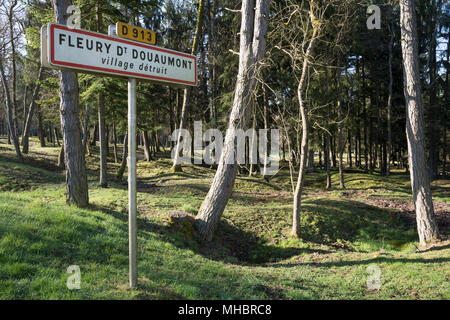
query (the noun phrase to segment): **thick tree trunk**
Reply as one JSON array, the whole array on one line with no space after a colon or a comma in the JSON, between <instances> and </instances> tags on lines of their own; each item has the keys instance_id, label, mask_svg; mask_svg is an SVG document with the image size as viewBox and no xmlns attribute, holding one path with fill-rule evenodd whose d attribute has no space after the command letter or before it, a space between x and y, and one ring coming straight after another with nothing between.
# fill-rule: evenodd
<instances>
[{"instance_id":1,"label":"thick tree trunk","mask_svg":"<svg viewBox=\"0 0 450 320\"><path fill-rule=\"evenodd\" d=\"M23 153L27 154L28 153L29 145L29 137L35 106L35 101L37 100L40 88L40 82L42 79L43 69L42 65L39 70L38 80L35 87L30 104L28 113L24 128L24 130L22 140L22 149Z\"/></svg>"},{"instance_id":2,"label":"thick tree trunk","mask_svg":"<svg viewBox=\"0 0 450 320\"><path fill-rule=\"evenodd\" d=\"M0 60L0 75L2 80L4 91L6 103L7 111L8 122L10 135L15 149L16 155L18 159L19 162L23 162L22 154L21 153L19 143L14 124L13 117L13 108L11 100L8 86L3 66L1 59Z\"/></svg>"},{"instance_id":3,"label":"thick tree trunk","mask_svg":"<svg viewBox=\"0 0 450 320\"><path fill-rule=\"evenodd\" d=\"M231 195L238 167L236 160L234 146L235 142L235 134L238 129L245 129L249 118L251 109L247 106L256 84L256 80L254 76L257 66L265 51L265 36L267 28L267 20L269 4L270 0L256 0L256 10L254 0L243 0L241 11L242 18L240 34L240 46L239 69L236 84L235 95L220 161L210 189L202 205L196 218L196 229L203 238L207 240L211 240L220 218Z\"/></svg>"},{"instance_id":4,"label":"thick tree trunk","mask_svg":"<svg viewBox=\"0 0 450 320\"><path fill-rule=\"evenodd\" d=\"M404 91L406 103L406 127L411 183L417 223L420 244L425 245L439 237L438 228L435 217L430 187L429 175L427 170L425 148L423 114L419 67L417 35L415 9L415 4L414 0L400 0L400 22L402 39L401 43L402 47L404 82Z\"/></svg>"},{"instance_id":5,"label":"thick tree trunk","mask_svg":"<svg viewBox=\"0 0 450 320\"><path fill-rule=\"evenodd\" d=\"M88 188L84 153L82 149L81 141L82 135L78 115L78 82L76 73L67 71L59 71L60 85L60 96L61 100L60 109L61 126L63 135L65 159L66 165L67 203L73 203L81 207L87 206L89 201L88 196ZM71 2L70 0L53 0L53 5L56 23L65 24L67 15L66 11Z\"/></svg>"}]
</instances>

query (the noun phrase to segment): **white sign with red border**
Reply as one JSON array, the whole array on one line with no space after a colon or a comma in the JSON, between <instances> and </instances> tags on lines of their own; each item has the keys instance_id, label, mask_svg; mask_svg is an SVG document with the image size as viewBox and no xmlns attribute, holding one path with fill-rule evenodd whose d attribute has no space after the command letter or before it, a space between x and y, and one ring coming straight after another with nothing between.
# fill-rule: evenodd
<instances>
[{"instance_id":1,"label":"white sign with red border","mask_svg":"<svg viewBox=\"0 0 450 320\"><path fill-rule=\"evenodd\" d=\"M48 65L54 68L81 70L79 71L107 74L114 76L130 77L144 80L192 86L197 86L197 61L195 56L172 50L149 45L85 30L67 28L67 26L52 23L42 30L42 60L48 60Z\"/></svg>"}]
</instances>

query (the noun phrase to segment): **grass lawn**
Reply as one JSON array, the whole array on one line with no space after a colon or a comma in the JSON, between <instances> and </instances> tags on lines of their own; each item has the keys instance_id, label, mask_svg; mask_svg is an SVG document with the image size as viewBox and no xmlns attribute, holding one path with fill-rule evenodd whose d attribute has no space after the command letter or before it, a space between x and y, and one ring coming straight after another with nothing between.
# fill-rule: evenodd
<instances>
[{"instance_id":1,"label":"grass lawn","mask_svg":"<svg viewBox=\"0 0 450 320\"><path fill-rule=\"evenodd\" d=\"M182 173L169 173L171 162L167 155L151 162L138 161L138 237L139 287L132 290L128 288L128 228L126 175L121 183L114 178L118 165L113 163L112 151L109 164L109 188L98 187L98 151L94 146L93 155L87 156L90 206L85 209L65 205L65 175L56 165L59 147L40 148L36 139L30 141L30 154L25 156L26 164L17 164L12 147L0 138L0 299L450 299L450 241L444 241L438 246L423 252L417 252L418 241L411 206L409 175L395 170L390 177L382 177L377 173L370 175L357 170L345 173L347 190L338 190L338 173L333 171L333 191L324 190L325 176L322 170L307 175L305 196L302 203L302 239L294 239L289 236L292 216L292 198L288 168L284 168L268 182L260 177L239 176L214 240L208 244L175 232L169 227L167 212L181 210L195 215L209 187L215 170L203 167L185 166ZM442 233L448 238L450 211L450 180L433 181L433 197ZM69 290L66 285L69 275L66 271L69 265L79 265L81 272L81 290ZM368 266L377 265L381 273L381 286L379 290L367 290Z\"/></svg>"}]
</instances>

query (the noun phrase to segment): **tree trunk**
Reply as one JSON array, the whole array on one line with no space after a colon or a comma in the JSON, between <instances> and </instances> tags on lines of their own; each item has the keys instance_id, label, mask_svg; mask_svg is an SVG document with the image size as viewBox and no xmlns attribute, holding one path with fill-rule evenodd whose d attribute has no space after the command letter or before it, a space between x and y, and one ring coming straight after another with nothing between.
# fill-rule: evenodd
<instances>
[{"instance_id":1,"label":"tree trunk","mask_svg":"<svg viewBox=\"0 0 450 320\"><path fill-rule=\"evenodd\" d=\"M40 88L40 82L42 79L43 69L42 65L39 70L38 80L35 87L29 107L29 109L27 117L24 128L22 140L22 149L23 153L27 154L28 153L29 145L29 137L35 106L35 101L37 100Z\"/></svg>"},{"instance_id":2,"label":"tree trunk","mask_svg":"<svg viewBox=\"0 0 450 320\"><path fill-rule=\"evenodd\" d=\"M349 167L351 168L353 167L352 156L352 142L351 131L349 127L347 131L348 141L348 159Z\"/></svg>"},{"instance_id":3,"label":"tree trunk","mask_svg":"<svg viewBox=\"0 0 450 320\"><path fill-rule=\"evenodd\" d=\"M438 228L435 218L430 186L429 175L427 171L424 135L423 112L421 91L416 22L415 4L414 0L400 0L400 22L402 39L401 43L402 47L404 82L404 91L406 103L406 127L411 183L417 223L420 244L423 246L439 237Z\"/></svg>"},{"instance_id":4,"label":"tree trunk","mask_svg":"<svg viewBox=\"0 0 450 320\"><path fill-rule=\"evenodd\" d=\"M177 138L177 142L175 156L173 160L173 164L172 171L174 172L178 172L182 171L181 164L180 154L182 145L181 140L182 137L181 132L182 129L185 129L186 125L187 109L188 105L189 93L189 88L185 86L184 91L183 103L182 107L180 123L180 132ZM199 0L199 4L195 34L191 52L192 55L196 54L198 44L201 30L203 22L204 0Z\"/></svg>"},{"instance_id":5,"label":"tree trunk","mask_svg":"<svg viewBox=\"0 0 450 320\"><path fill-rule=\"evenodd\" d=\"M55 126L54 131L55 139L57 143L58 147L62 146L61 145L59 140L58 131L56 127Z\"/></svg>"},{"instance_id":6,"label":"tree trunk","mask_svg":"<svg viewBox=\"0 0 450 320\"><path fill-rule=\"evenodd\" d=\"M445 97L445 101L447 105L450 105L450 83L449 79L450 61L450 32L448 32L447 53L446 57L447 63L446 72L445 91L444 89ZM443 125L444 129L443 144L443 177L446 178L447 164L447 126ZM442 117L442 121L444 124L448 122L448 117Z\"/></svg>"},{"instance_id":7,"label":"tree trunk","mask_svg":"<svg viewBox=\"0 0 450 320\"><path fill-rule=\"evenodd\" d=\"M107 129L105 125L104 108L104 96L102 90L98 94L98 119L99 127L100 157L100 175L99 180L100 186L104 188L107 187L107 166L108 142L107 140L108 138L106 133ZM97 29L99 33L103 33L103 24L101 6L101 2L97 2L96 7Z\"/></svg>"},{"instance_id":8,"label":"tree trunk","mask_svg":"<svg viewBox=\"0 0 450 320\"><path fill-rule=\"evenodd\" d=\"M88 196L88 189L85 160L81 142L82 135L78 115L78 81L76 72L64 71L59 71L60 85L60 96L61 100L60 109L61 126L63 135L65 159L66 165L67 203L73 203L81 207L86 207L89 201ZM71 2L70 0L53 0L53 5L56 23L66 24L67 9Z\"/></svg>"},{"instance_id":9,"label":"tree trunk","mask_svg":"<svg viewBox=\"0 0 450 320\"><path fill-rule=\"evenodd\" d=\"M114 157L114 161L117 165L118 161L118 157L117 144L117 134L116 125L114 121L113 124L113 139Z\"/></svg>"},{"instance_id":10,"label":"tree trunk","mask_svg":"<svg viewBox=\"0 0 450 320\"><path fill-rule=\"evenodd\" d=\"M340 56L338 57L337 80L337 105L338 127L338 142L339 164L339 180L341 189L345 189L344 181L343 166L343 154L344 150L343 137L342 111L341 90L341 75Z\"/></svg>"},{"instance_id":11,"label":"tree trunk","mask_svg":"<svg viewBox=\"0 0 450 320\"><path fill-rule=\"evenodd\" d=\"M391 158L392 150L392 127L391 123L392 113L392 91L393 81L392 66L393 54L392 50L394 38L393 22L390 25L390 31L389 54L388 66L389 74L389 86L388 88L389 92L387 108L387 125L388 137L387 146L386 175L389 176L390 174L390 164L392 160Z\"/></svg>"},{"instance_id":12,"label":"tree trunk","mask_svg":"<svg viewBox=\"0 0 450 320\"><path fill-rule=\"evenodd\" d=\"M428 110L428 121L426 121L428 125L429 151L429 172L431 180L433 180L438 177L439 152L440 132L440 108L437 93L437 87L438 81L436 56L437 36L437 21L436 23L438 13L435 0L430 2L430 10L429 35L430 44L429 55L429 99L430 104Z\"/></svg>"},{"instance_id":13,"label":"tree trunk","mask_svg":"<svg viewBox=\"0 0 450 320\"><path fill-rule=\"evenodd\" d=\"M208 37L208 57L209 63L210 101L210 110L213 128L217 128L217 114L215 98L216 84L216 66L215 43L215 20L216 4L213 0L209 0L208 5L209 17L210 23Z\"/></svg>"},{"instance_id":14,"label":"tree trunk","mask_svg":"<svg viewBox=\"0 0 450 320\"><path fill-rule=\"evenodd\" d=\"M58 157L58 167L62 169L65 167L64 154L64 146L65 145L61 146L60 151Z\"/></svg>"},{"instance_id":15,"label":"tree trunk","mask_svg":"<svg viewBox=\"0 0 450 320\"><path fill-rule=\"evenodd\" d=\"M108 125L105 125L105 132L106 132L105 142L106 160L110 155L110 145L109 147L110 139L110 129Z\"/></svg>"},{"instance_id":16,"label":"tree trunk","mask_svg":"<svg viewBox=\"0 0 450 320\"><path fill-rule=\"evenodd\" d=\"M365 60L363 57L362 62L362 85L363 89L362 91L363 105L362 103L363 111L363 131L364 153L364 172L368 174L369 165L369 161L368 157L369 153L368 146L368 132L367 127L368 123L367 118L366 94L365 81Z\"/></svg>"},{"instance_id":17,"label":"tree trunk","mask_svg":"<svg viewBox=\"0 0 450 320\"><path fill-rule=\"evenodd\" d=\"M117 180L121 181L127 164L128 146L127 139L128 141L128 133L126 133L124 137L123 144L123 153L122 158L121 165L118 171L116 176L117 178Z\"/></svg>"},{"instance_id":18,"label":"tree trunk","mask_svg":"<svg viewBox=\"0 0 450 320\"><path fill-rule=\"evenodd\" d=\"M301 200L305 174L306 176L306 164L308 152L308 145L309 123L307 108L304 99L304 93L306 85L306 79L308 71L309 60L313 52L314 46L316 42L316 38L318 31L318 24L315 25L313 9L311 8L309 13L313 24L313 32L309 41L303 62L300 80L297 89L297 94L299 102L299 116L301 117L302 127L301 153L300 158L300 166L296 186L294 193L293 212L292 236L299 238L301 229L300 223L301 205Z\"/></svg>"},{"instance_id":19,"label":"tree trunk","mask_svg":"<svg viewBox=\"0 0 450 320\"><path fill-rule=\"evenodd\" d=\"M90 105L88 104L86 104L84 122L83 132L82 145L82 150L85 155L86 152L87 142L89 138L89 127L88 125L89 121Z\"/></svg>"},{"instance_id":20,"label":"tree trunk","mask_svg":"<svg viewBox=\"0 0 450 320\"><path fill-rule=\"evenodd\" d=\"M22 143L23 141L23 135L25 131L25 127L27 119L28 110L27 109L27 100L28 90L29 86L26 84L24 89L23 102L23 110L22 135Z\"/></svg>"},{"instance_id":21,"label":"tree trunk","mask_svg":"<svg viewBox=\"0 0 450 320\"><path fill-rule=\"evenodd\" d=\"M239 69L237 78L233 105L230 116L229 123L219 164L210 189L202 205L196 218L196 229L203 238L210 241L232 192L238 166L236 160L234 147L235 135L237 130L246 128L251 109L247 106L256 84L255 73L258 63L261 59L265 50L265 36L267 28L267 20L269 4L270 0L256 0L256 7L253 0L243 0L241 11L242 20L240 34L240 46Z\"/></svg>"},{"instance_id":22,"label":"tree trunk","mask_svg":"<svg viewBox=\"0 0 450 320\"><path fill-rule=\"evenodd\" d=\"M311 173L312 172L314 171L314 153L315 153L313 149L309 149L308 153L307 166L307 172Z\"/></svg>"},{"instance_id":23,"label":"tree trunk","mask_svg":"<svg viewBox=\"0 0 450 320\"><path fill-rule=\"evenodd\" d=\"M14 125L13 128L14 132L14 136L16 136L18 141L18 121L17 100L17 88L16 90L17 82L16 56L16 52L14 38L15 40L14 31L14 21L13 23L14 15L14 8L17 6L18 2L17 0L12 1L9 9L8 20L9 32L10 37L12 68L12 94L10 102L12 106L13 121Z\"/></svg>"},{"instance_id":24,"label":"tree trunk","mask_svg":"<svg viewBox=\"0 0 450 320\"><path fill-rule=\"evenodd\" d=\"M101 187L107 187L107 158L106 149L107 145L106 140L106 132L104 117L104 97L102 93L98 93L98 117L99 129L100 151L100 175L99 182Z\"/></svg>"},{"instance_id":25,"label":"tree trunk","mask_svg":"<svg viewBox=\"0 0 450 320\"><path fill-rule=\"evenodd\" d=\"M37 108L38 116L38 134L40 142L40 145L42 148L46 146L44 133L43 126L43 121L42 116L41 107L38 103L38 110Z\"/></svg>"},{"instance_id":26,"label":"tree trunk","mask_svg":"<svg viewBox=\"0 0 450 320\"><path fill-rule=\"evenodd\" d=\"M144 144L144 151L145 159L148 163L151 159L151 156L149 142L148 132L146 131L142 131L142 135Z\"/></svg>"},{"instance_id":27,"label":"tree trunk","mask_svg":"<svg viewBox=\"0 0 450 320\"><path fill-rule=\"evenodd\" d=\"M6 103L7 111L8 122L10 135L13 143L18 161L22 163L23 161L22 155L20 149L19 143L14 124L13 117L13 107L10 98L9 90L3 66L1 59L0 60L0 71L3 84L4 91Z\"/></svg>"},{"instance_id":28,"label":"tree trunk","mask_svg":"<svg viewBox=\"0 0 450 320\"><path fill-rule=\"evenodd\" d=\"M326 189L329 190L331 189L331 185L332 183L331 178L330 165L330 146L331 142L330 133L331 135L329 121L327 121L327 131L325 134L325 145L324 156L326 175ZM329 95L329 80L328 67L325 67L325 73L326 81L325 86L326 92L325 90L325 95L328 99Z\"/></svg>"}]
</instances>

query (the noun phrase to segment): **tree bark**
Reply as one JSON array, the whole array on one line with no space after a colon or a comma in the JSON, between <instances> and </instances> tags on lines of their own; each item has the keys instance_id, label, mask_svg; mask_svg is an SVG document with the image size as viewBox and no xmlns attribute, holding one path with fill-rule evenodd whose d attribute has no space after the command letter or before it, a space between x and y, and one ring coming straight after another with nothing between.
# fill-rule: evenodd
<instances>
[{"instance_id":1,"label":"tree bark","mask_svg":"<svg viewBox=\"0 0 450 320\"><path fill-rule=\"evenodd\" d=\"M326 189L329 190L331 189L331 183L332 185L330 167L331 166L330 159L330 147L331 141L330 134L330 128L329 121L327 121L327 131L325 134L325 144L324 157L326 173ZM328 99L329 93L329 80L328 67L325 67L325 75L326 79L325 88L326 88L325 95Z\"/></svg>"},{"instance_id":2,"label":"tree bark","mask_svg":"<svg viewBox=\"0 0 450 320\"><path fill-rule=\"evenodd\" d=\"M87 142L89 138L89 125L88 127L89 121L90 105L88 104L86 104L85 113L83 130L82 147L82 151L85 155L86 152Z\"/></svg>"},{"instance_id":3,"label":"tree bark","mask_svg":"<svg viewBox=\"0 0 450 320\"><path fill-rule=\"evenodd\" d=\"M100 151L100 175L99 180L100 186L104 188L107 187L107 157L106 150L107 144L105 131L104 110L104 97L102 93L98 93L98 115L99 129Z\"/></svg>"},{"instance_id":4,"label":"tree bark","mask_svg":"<svg viewBox=\"0 0 450 320\"><path fill-rule=\"evenodd\" d=\"M347 129L348 145L348 159L349 167L351 168L353 167L352 156L352 139L351 132L350 128Z\"/></svg>"},{"instance_id":5,"label":"tree bark","mask_svg":"<svg viewBox=\"0 0 450 320\"><path fill-rule=\"evenodd\" d=\"M114 121L113 124L113 139L114 157L114 161L117 165L118 161L118 157L117 144L117 134L116 125Z\"/></svg>"},{"instance_id":6,"label":"tree bark","mask_svg":"<svg viewBox=\"0 0 450 320\"><path fill-rule=\"evenodd\" d=\"M267 29L267 20L269 4L270 0L256 0L256 8L253 0L243 0L241 10L240 51L238 76L237 77L234 100L224 144L219 164L210 189L205 199L202 204L196 219L196 228L199 234L205 239L209 241L211 240L220 218L231 195L238 167L236 162L234 146L235 134L238 129L245 129L248 121L251 109L247 106L256 84L256 80L254 76L258 63L263 56L265 49L265 36Z\"/></svg>"},{"instance_id":7,"label":"tree bark","mask_svg":"<svg viewBox=\"0 0 450 320\"><path fill-rule=\"evenodd\" d=\"M299 114L302 124L302 136L301 145L300 166L297 181L294 193L293 213L292 236L299 238L301 235L300 217L301 213L301 200L305 174L306 176L306 164L308 153L308 146L309 122L307 108L304 99L304 93L306 85L306 79L308 71L309 60L312 55L318 32L318 24L315 23L313 9L311 8L309 13L311 18L311 23L313 26L313 32L310 39L308 41L308 46L303 61L301 74L297 90L297 95L299 102Z\"/></svg>"},{"instance_id":8,"label":"tree bark","mask_svg":"<svg viewBox=\"0 0 450 320\"><path fill-rule=\"evenodd\" d=\"M118 171L116 176L117 178L117 180L121 181L127 164L128 146L127 139L128 141L128 133L126 133L124 137L123 144L123 151L121 165Z\"/></svg>"},{"instance_id":9,"label":"tree bark","mask_svg":"<svg viewBox=\"0 0 450 320\"><path fill-rule=\"evenodd\" d=\"M173 165L171 170L174 172L182 172L180 154L183 143L181 141L182 136L181 133L181 129L184 129L186 126L187 110L189 97L189 88L185 86L184 90L183 103L181 113L180 125L179 130L180 128L180 133L177 138L178 144L177 142L175 156L173 160ZM199 4L195 34L191 52L191 54L196 54L198 44L201 30L203 22L204 0L199 0Z\"/></svg>"},{"instance_id":10,"label":"tree bark","mask_svg":"<svg viewBox=\"0 0 450 320\"><path fill-rule=\"evenodd\" d=\"M60 85L60 99L61 97L60 112L61 124L63 136L66 167L67 203L73 203L81 207L86 207L89 201L88 196L88 189L85 160L81 142L82 135L78 115L78 82L76 73L68 71L59 71ZM53 5L56 23L66 24L67 9L71 2L70 0L53 0Z\"/></svg>"},{"instance_id":11,"label":"tree bark","mask_svg":"<svg viewBox=\"0 0 450 320\"><path fill-rule=\"evenodd\" d=\"M389 176L390 174L390 168L392 149L392 127L391 123L392 113L392 91L393 81L392 66L393 54L392 50L394 38L393 22L390 26L390 31L389 54L388 66L389 74L389 88L388 86L389 93L387 107L387 125L388 137L387 146L386 175Z\"/></svg>"},{"instance_id":12,"label":"tree bark","mask_svg":"<svg viewBox=\"0 0 450 320\"><path fill-rule=\"evenodd\" d=\"M367 118L366 94L365 67L365 60L363 56L362 63L362 89L363 87L362 93L363 105L362 103L363 113L363 131L364 153L364 173L368 173L369 166L369 162L368 155L369 157L368 142L368 132L367 127L368 123Z\"/></svg>"},{"instance_id":13,"label":"tree bark","mask_svg":"<svg viewBox=\"0 0 450 320\"><path fill-rule=\"evenodd\" d=\"M62 169L65 167L64 154L64 145L62 145L60 149L60 151L58 157L58 167Z\"/></svg>"},{"instance_id":14,"label":"tree bark","mask_svg":"<svg viewBox=\"0 0 450 320\"><path fill-rule=\"evenodd\" d=\"M38 136L40 141L40 145L42 148L46 146L44 133L43 126L43 121L42 116L41 107L38 103L37 111L38 115Z\"/></svg>"},{"instance_id":15,"label":"tree bark","mask_svg":"<svg viewBox=\"0 0 450 320\"><path fill-rule=\"evenodd\" d=\"M22 149L23 153L27 154L28 153L29 145L29 137L35 106L35 101L37 100L40 88L40 82L42 79L43 69L42 65L39 70L38 80L35 87L29 107L29 109L26 122L24 128L24 130L22 140Z\"/></svg>"},{"instance_id":16,"label":"tree bark","mask_svg":"<svg viewBox=\"0 0 450 320\"><path fill-rule=\"evenodd\" d=\"M107 138L104 114L104 97L103 93L100 88L98 95L98 115L99 131L100 153L100 175L99 180L100 186L104 188L107 187L107 153L108 155L107 147L108 143ZM99 33L103 33L103 24L101 7L102 3L99 0L96 5L97 29ZM102 79L99 80L102 81Z\"/></svg>"},{"instance_id":17,"label":"tree bark","mask_svg":"<svg viewBox=\"0 0 450 320\"><path fill-rule=\"evenodd\" d=\"M344 150L343 137L342 111L341 82L341 73L340 56L339 52L337 72L337 105L338 127L338 145L339 161L338 166L339 164L339 180L341 189L345 189L344 181L343 166L343 154Z\"/></svg>"},{"instance_id":18,"label":"tree bark","mask_svg":"<svg viewBox=\"0 0 450 320\"><path fill-rule=\"evenodd\" d=\"M17 6L18 2L17 0L12 1L9 9L8 20L11 47L12 79L12 91L11 102L13 110L12 109L13 117L13 124L14 122L13 130L15 131L14 135L18 138L18 123L17 100L17 79L16 56L16 52L14 40L14 20L13 22L14 16L14 8Z\"/></svg>"},{"instance_id":19,"label":"tree bark","mask_svg":"<svg viewBox=\"0 0 450 320\"><path fill-rule=\"evenodd\" d=\"M416 218L420 244L423 246L439 237L438 227L436 222L431 193L429 175L427 171L424 135L423 112L421 91L416 22L415 9L415 4L414 0L400 0L400 21L402 40L403 71L404 77L404 91L406 103L406 127L411 183L413 198L415 206Z\"/></svg>"},{"instance_id":20,"label":"tree bark","mask_svg":"<svg viewBox=\"0 0 450 320\"><path fill-rule=\"evenodd\" d=\"M8 86L3 66L1 59L0 60L0 71L3 84L5 99L6 100L7 112L8 122L10 135L13 143L18 161L22 163L23 161L22 155L20 149L19 143L14 124L13 117L13 108L11 100Z\"/></svg>"},{"instance_id":21,"label":"tree bark","mask_svg":"<svg viewBox=\"0 0 450 320\"><path fill-rule=\"evenodd\" d=\"M55 139L59 148L61 145L59 139L57 127L54 128L54 133Z\"/></svg>"},{"instance_id":22,"label":"tree bark","mask_svg":"<svg viewBox=\"0 0 450 320\"><path fill-rule=\"evenodd\" d=\"M26 83L25 85L23 99L23 110L22 135L22 140L23 138L23 134L24 134L27 117L28 112L27 107L27 101L28 89L29 87Z\"/></svg>"},{"instance_id":23,"label":"tree bark","mask_svg":"<svg viewBox=\"0 0 450 320\"><path fill-rule=\"evenodd\" d=\"M430 104L428 110L428 120L429 156L429 169L430 179L433 180L438 177L439 173L438 169L439 159L440 126L440 110L437 92L437 64L436 60L437 32L437 21L436 23L438 12L435 0L430 2L430 7L429 36L430 43L429 54L429 99Z\"/></svg>"},{"instance_id":24,"label":"tree bark","mask_svg":"<svg viewBox=\"0 0 450 320\"><path fill-rule=\"evenodd\" d=\"M148 132L146 131L142 131L142 135L144 144L144 151L145 159L148 163L151 159L151 154L150 150L149 141Z\"/></svg>"}]
</instances>

